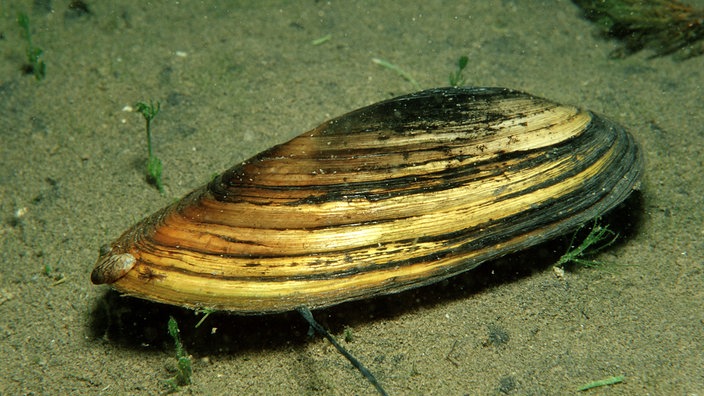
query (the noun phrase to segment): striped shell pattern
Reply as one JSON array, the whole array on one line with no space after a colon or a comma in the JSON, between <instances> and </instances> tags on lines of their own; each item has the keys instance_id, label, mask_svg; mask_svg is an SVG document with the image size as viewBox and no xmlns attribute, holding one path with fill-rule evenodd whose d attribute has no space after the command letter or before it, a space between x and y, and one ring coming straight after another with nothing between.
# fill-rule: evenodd
<instances>
[{"instance_id":1,"label":"striped shell pattern","mask_svg":"<svg viewBox=\"0 0 704 396\"><path fill-rule=\"evenodd\" d=\"M637 187L643 158L631 135L620 126L588 111L503 88L441 88L423 91L380 102L338 117L229 169L204 186L134 225L102 252L90 278L96 284L108 283L126 295L192 308L209 308L247 314L287 311L301 307L318 308L430 284L468 270L488 260L529 247L572 230L618 205Z\"/></svg>"}]
</instances>

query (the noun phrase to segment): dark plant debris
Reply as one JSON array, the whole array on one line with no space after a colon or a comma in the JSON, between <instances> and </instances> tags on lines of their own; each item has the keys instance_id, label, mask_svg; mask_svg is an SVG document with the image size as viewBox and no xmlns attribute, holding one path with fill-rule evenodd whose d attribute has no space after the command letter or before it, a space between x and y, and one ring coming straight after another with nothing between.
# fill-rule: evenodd
<instances>
[{"instance_id":1,"label":"dark plant debris","mask_svg":"<svg viewBox=\"0 0 704 396\"><path fill-rule=\"evenodd\" d=\"M654 52L653 57L671 55L678 60L683 60L700 55L704 52L704 45L701 41L704 37L704 9L696 9L690 6L674 0L573 0L575 4L582 9L586 18L596 23L600 30L602 35L623 41L623 46L612 52L611 56L615 58L621 58L646 49Z\"/></svg>"},{"instance_id":2,"label":"dark plant debris","mask_svg":"<svg viewBox=\"0 0 704 396\"><path fill-rule=\"evenodd\" d=\"M65 16L68 20L69 19L79 18L92 15L92 12L86 2L79 0L74 0L69 3Z\"/></svg>"},{"instance_id":3,"label":"dark plant debris","mask_svg":"<svg viewBox=\"0 0 704 396\"><path fill-rule=\"evenodd\" d=\"M487 327L488 336L486 342L485 340L484 346L487 346L491 345L496 346L500 346L507 343L510 338L508 332L501 326L494 324L489 324Z\"/></svg>"}]
</instances>

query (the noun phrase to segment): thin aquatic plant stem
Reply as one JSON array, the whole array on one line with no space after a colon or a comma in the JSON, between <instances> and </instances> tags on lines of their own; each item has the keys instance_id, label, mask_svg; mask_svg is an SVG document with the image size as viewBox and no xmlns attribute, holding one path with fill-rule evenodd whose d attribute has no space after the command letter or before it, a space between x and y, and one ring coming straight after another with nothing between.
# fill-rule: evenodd
<instances>
[{"instance_id":1,"label":"thin aquatic plant stem","mask_svg":"<svg viewBox=\"0 0 704 396\"><path fill-rule=\"evenodd\" d=\"M379 394L386 396L387 394L381 385L374 376L364 365L342 346L337 341L326 329L315 320L311 311L306 307L300 307L296 309L315 331L327 339L351 364L361 372L370 383L375 387Z\"/></svg>"},{"instance_id":2,"label":"thin aquatic plant stem","mask_svg":"<svg viewBox=\"0 0 704 396\"><path fill-rule=\"evenodd\" d=\"M151 118L149 117L145 117L146 123L147 142L148 144L148 157L150 161L153 156L152 152L151 137L151 130L150 126L151 122Z\"/></svg>"}]
</instances>

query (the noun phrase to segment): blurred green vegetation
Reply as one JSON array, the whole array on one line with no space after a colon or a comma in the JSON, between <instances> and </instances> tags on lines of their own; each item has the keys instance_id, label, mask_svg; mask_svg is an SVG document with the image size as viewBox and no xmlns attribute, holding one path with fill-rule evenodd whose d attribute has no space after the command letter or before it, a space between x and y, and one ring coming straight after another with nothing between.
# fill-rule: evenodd
<instances>
[{"instance_id":1,"label":"blurred green vegetation","mask_svg":"<svg viewBox=\"0 0 704 396\"><path fill-rule=\"evenodd\" d=\"M701 41L704 37L704 10L695 8L674 0L573 0L574 3L582 9L586 18L594 22L599 28L602 35L620 40L624 45L612 53L612 57L624 57L645 49L654 51L653 57L669 55L673 55L677 60L684 60L704 53L704 45Z\"/></svg>"}]
</instances>

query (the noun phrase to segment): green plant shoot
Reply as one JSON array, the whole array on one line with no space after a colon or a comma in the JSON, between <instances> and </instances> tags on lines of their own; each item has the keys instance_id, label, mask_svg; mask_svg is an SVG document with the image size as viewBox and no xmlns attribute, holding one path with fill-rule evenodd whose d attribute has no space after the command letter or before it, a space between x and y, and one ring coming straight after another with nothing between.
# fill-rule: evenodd
<instances>
[{"instance_id":1,"label":"green plant shoot","mask_svg":"<svg viewBox=\"0 0 704 396\"><path fill-rule=\"evenodd\" d=\"M196 313L199 314L204 314L204 316L199 320L195 326L195 328L199 328L204 322L212 313L216 312L216 310L212 308L202 308L204 309L197 310Z\"/></svg>"},{"instance_id":2,"label":"green plant shoot","mask_svg":"<svg viewBox=\"0 0 704 396\"><path fill-rule=\"evenodd\" d=\"M450 86L456 87L465 85L465 80L462 74L468 63L468 56L462 56L458 59L457 68L455 71L450 73L449 80Z\"/></svg>"},{"instance_id":3,"label":"green plant shoot","mask_svg":"<svg viewBox=\"0 0 704 396\"><path fill-rule=\"evenodd\" d=\"M176 357L178 361L177 371L175 376L165 381L171 391L177 391L179 386L191 385L192 381L191 379L192 373L191 359L184 350L180 337L180 332L176 321L171 315L168 322L168 332L174 341L176 353Z\"/></svg>"},{"instance_id":4,"label":"green plant shoot","mask_svg":"<svg viewBox=\"0 0 704 396\"><path fill-rule=\"evenodd\" d=\"M163 183L161 178L162 172L162 161L153 154L151 135L151 122L160 110L160 102L156 102L156 106L151 100L148 105L143 102L139 102L135 105L136 111L142 114L146 122L147 146L148 151L147 172L147 181L156 186L160 193L164 193Z\"/></svg>"},{"instance_id":5,"label":"green plant shoot","mask_svg":"<svg viewBox=\"0 0 704 396\"><path fill-rule=\"evenodd\" d=\"M604 386L617 384L622 383L626 376L621 375L607 378L602 380L594 381L584 385L578 388L577 391L585 391L594 388Z\"/></svg>"},{"instance_id":6,"label":"green plant shoot","mask_svg":"<svg viewBox=\"0 0 704 396\"><path fill-rule=\"evenodd\" d=\"M42 80L46 74L46 64L40 59L43 53L42 49L33 45L30 26L30 21L28 15L20 12L18 15L17 20L18 24L22 30L22 34L27 42L26 54L28 63L23 68L26 74L33 74L38 81Z\"/></svg>"},{"instance_id":7,"label":"green plant shoot","mask_svg":"<svg viewBox=\"0 0 704 396\"><path fill-rule=\"evenodd\" d=\"M407 72L402 69L396 65L389 62L385 60L377 58L372 58L372 62L395 72L404 79L413 85L415 89L420 90L421 88L420 84Z\"/></svg>"},{"instance_id":8,"label":"green plant shoot","mask_svg":"<svg viewBox=\"0 0 704 396\"><path fill-rule=\"evenodd\" d=\"M615 242L619 235L611 230L606 226L598 224L599 219L594 219L590 232L578 246L575 246L575 240L579 232L583 226L574 233L567 251L560 258L555 265L555 267L564 268L566 265L573 264L589 267L597 267L604 263L588 258L595 255Z\"/></svg>"}]
</instances>

